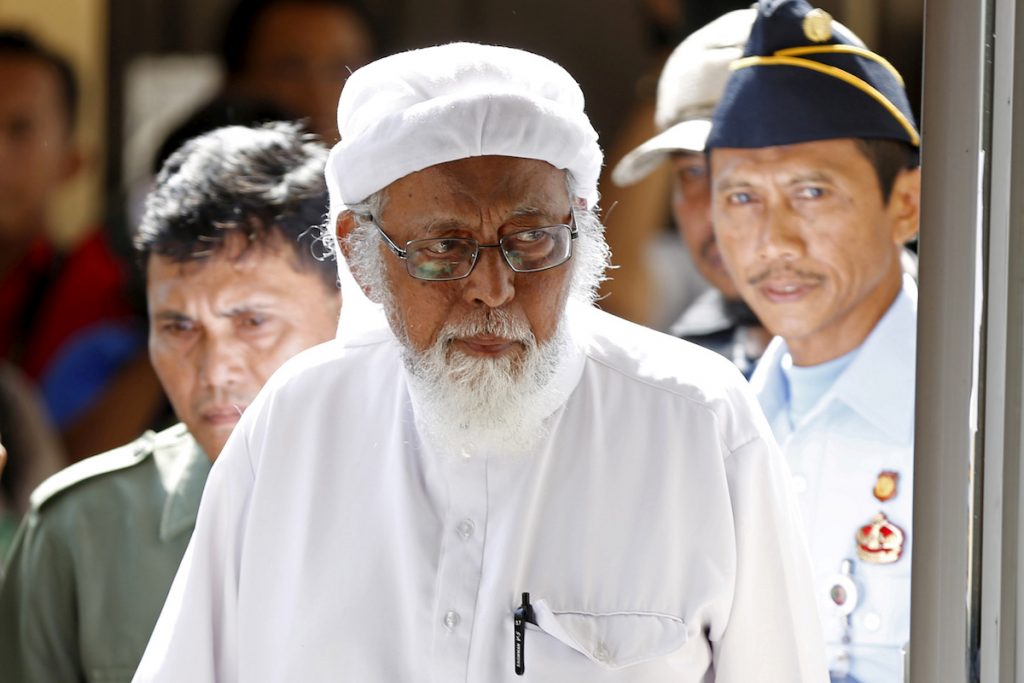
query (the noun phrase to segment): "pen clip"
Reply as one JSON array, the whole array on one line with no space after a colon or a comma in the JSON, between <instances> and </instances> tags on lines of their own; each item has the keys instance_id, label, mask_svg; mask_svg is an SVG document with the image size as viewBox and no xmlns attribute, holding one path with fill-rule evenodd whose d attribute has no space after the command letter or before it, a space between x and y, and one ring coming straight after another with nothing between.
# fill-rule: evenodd
<instances>
[{"instance_id":1,"label":"pen clip","mask_svg":"<svg viewBox=\"0 0 1024 683\"><path fill-rule=\"evenodd\" d=\"M525 671L525 641L526 623L532 623L536 625L536 622L532 606L530 604L530 597L528 592L522 593L522 604L514 612L514 651L515 673L520 676L524 675Z\"/></svg>"}]
</instances>

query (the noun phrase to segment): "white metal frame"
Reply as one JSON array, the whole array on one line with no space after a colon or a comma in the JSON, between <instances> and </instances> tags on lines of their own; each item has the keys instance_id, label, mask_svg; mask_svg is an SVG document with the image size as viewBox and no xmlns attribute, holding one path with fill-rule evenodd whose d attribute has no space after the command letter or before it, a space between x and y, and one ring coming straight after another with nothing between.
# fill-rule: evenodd
<instances>
[{"instance_id":1,"label":"white metal frame","mask_svg":"<svg viewBox=\"0 0 1024 683\"><path fill-rule=\"evenodd\" d=\"M925 7L922 222L918 338L913 568L910 679L913 683L1024 682L1024 661L1018 666L1017 652L1024 652L1024 629L1018 628L1024 596L1024 576L1017 569L1024 537L1020 496L1024 483L1024 434L1022 404L1024 380L1024 170L1024 68L1024 46L1017 46L1016 35L1024 36L1024 12L1017 12L1017 0L927 0Z\"/></svg>"}]
</instances>

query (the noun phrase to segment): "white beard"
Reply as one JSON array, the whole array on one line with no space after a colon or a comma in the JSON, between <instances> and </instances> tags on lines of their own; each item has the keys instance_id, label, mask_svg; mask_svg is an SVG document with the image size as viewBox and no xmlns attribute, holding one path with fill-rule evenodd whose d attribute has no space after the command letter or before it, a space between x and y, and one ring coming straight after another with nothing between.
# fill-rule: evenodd
<instances>
[{"instance_id":1,"label":"white beard","mask_svg":"<svg viewBox=\"0 0 1024 683\"><path fill-rule=\"evenodd\" d=\"M404 339L404 357L418 411L418 419L430 444L440 452L467 457L478 455L516 456L530 452L547 434L545 420L554 408L550 383L566 353L567 341L562 322L549 341L539 345L528 326L500 309L490 309L473 319L444 326L432 348L418 352ZM471 356L453 346L453 340L477 335L493 335L519 342L523 347L519 353L493 358Z\"/></svg>"}]
</instances>

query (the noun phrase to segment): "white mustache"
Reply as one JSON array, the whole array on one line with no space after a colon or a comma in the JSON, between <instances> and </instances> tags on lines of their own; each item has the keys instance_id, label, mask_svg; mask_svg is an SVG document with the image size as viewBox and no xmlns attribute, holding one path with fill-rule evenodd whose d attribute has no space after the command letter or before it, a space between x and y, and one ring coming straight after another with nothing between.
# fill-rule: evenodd
<instances>
[{"instance_id":1,"label":"white mustache","mask_svg":"<svg viewBox=\"0 0 1024 683\"><path fill-rule=\"evenodd\" d=\"M535 338L532 331L526 322L501 309L493 309L474 315L468 319L446 324L440 332L439 337L445 344L451 343L454 339L483 335L500 337L512 341L516 341L529 345L535 344Z\"/></svg>"}]
</instances>

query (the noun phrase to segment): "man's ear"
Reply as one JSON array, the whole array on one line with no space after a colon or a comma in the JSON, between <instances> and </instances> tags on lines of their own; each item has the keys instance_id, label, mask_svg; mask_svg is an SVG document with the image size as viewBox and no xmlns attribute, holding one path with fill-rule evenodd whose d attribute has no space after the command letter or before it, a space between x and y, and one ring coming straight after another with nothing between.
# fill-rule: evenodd
<instances>
[{"instance_id":1,"label":"man's ear","mask_svg":"<svg viewBox=\"0 0 1024 683\"><path fill-rule=\"evenodd\" d=\"M342 211L337 216L334 227L334 234L336 241L346 260L349 260L351 246L348 241L348 238L357 226L353 214L347 211Z\"/></svg>"},{"instance_id":2,"label":"man's ear","mask_svg":"<svg viewBox=\"0 0 1024 683\"><path fill-rule=\"evenodd\" d=\"M352 246L348 238L356 228L357 224L353 214L348 211L342 211L336 219L334 229L337 244L347 263L351 264L351 252ZM382 302L374 296L368 284L363 281L362 274L354 271L350 266L349 272L367 298L376 303Z\"/></svg>"},{"instance_id":3,"label":"man's ear","mask_svg":"<svg viewBox=\"0 0 1024 683\"><path fill-rule=\"evenodd\" d=\"M889 216L893 239L896 244L902 245L914 238L919 231L921 175L920 167L901 170L894 181L886 210Z\"/></svg>"}]
</instances>

